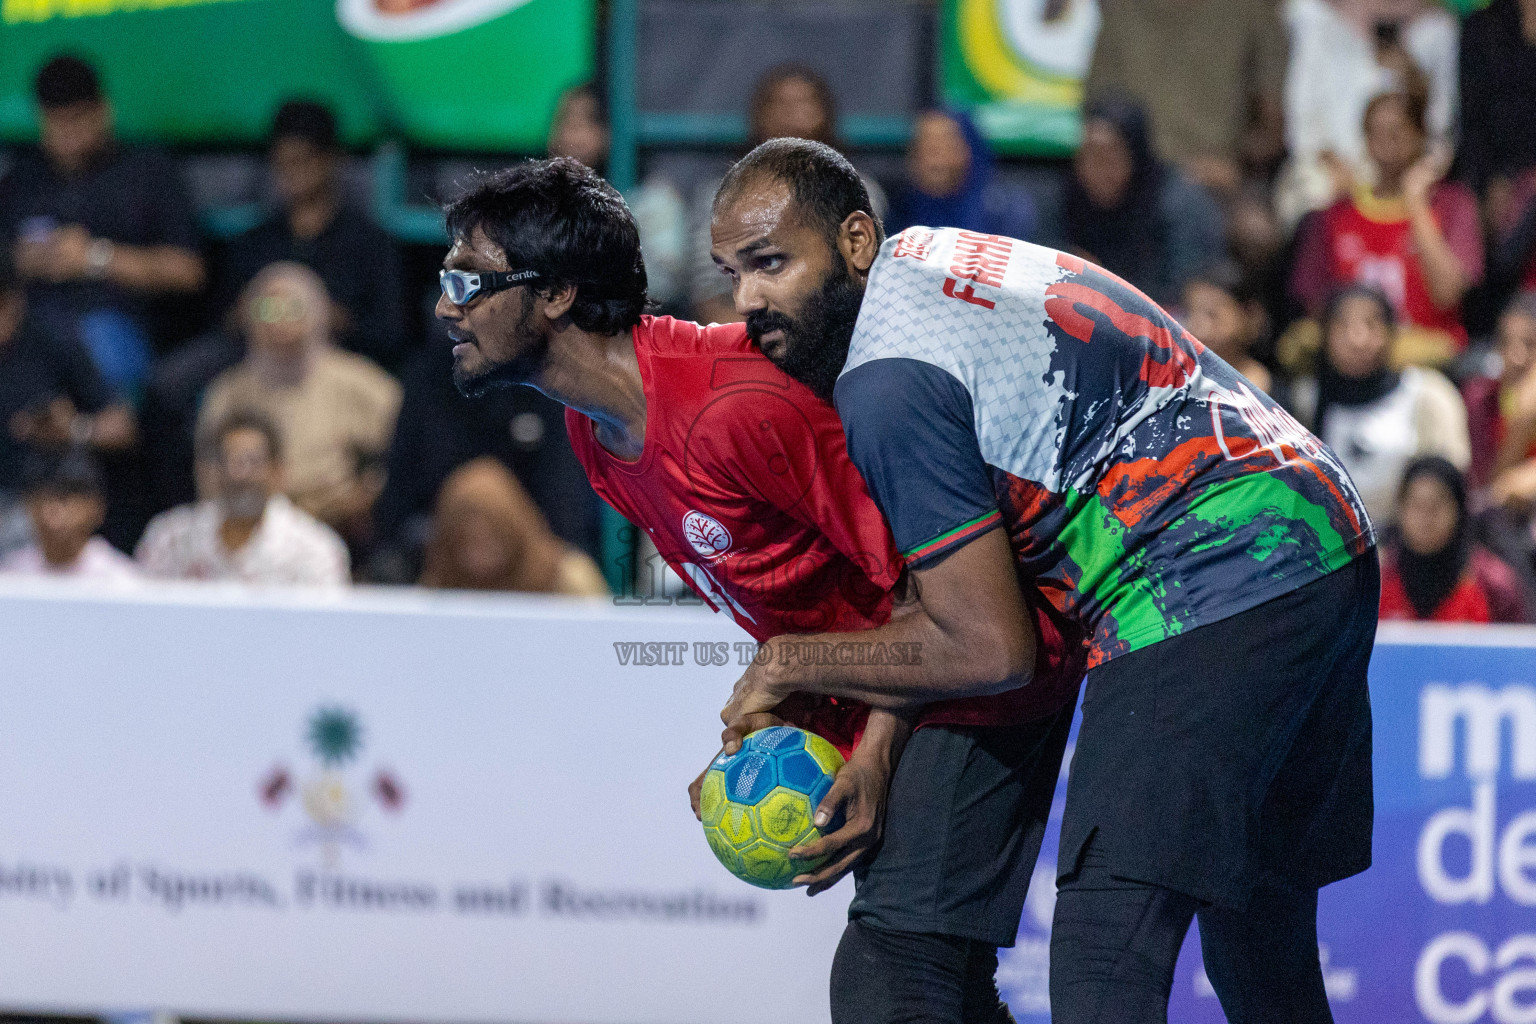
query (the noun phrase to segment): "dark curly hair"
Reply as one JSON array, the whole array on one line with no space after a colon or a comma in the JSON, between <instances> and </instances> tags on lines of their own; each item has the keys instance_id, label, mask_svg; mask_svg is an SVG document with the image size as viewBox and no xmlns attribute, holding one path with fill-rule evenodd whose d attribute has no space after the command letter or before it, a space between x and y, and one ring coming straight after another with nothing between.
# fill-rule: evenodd
<instances>
[{"instance_id":1,"label":"dark curly hair","mask_svg":"<svg viewBox=\"0 0 1536 1024\"><path fill-rule=\"evenodd\" d=\"M578 293L569 315L578 328L597 334L614 335L637 324L647 305L647 278L635 220L619 192L590 168L570 157L528 161L477 177L465 193L445 208L447 227L453 239L467 238L477 227L505 252L509 268L537 270L543 277L536 287L546 293L574 284Z\"/></svg>"}]
</instances>

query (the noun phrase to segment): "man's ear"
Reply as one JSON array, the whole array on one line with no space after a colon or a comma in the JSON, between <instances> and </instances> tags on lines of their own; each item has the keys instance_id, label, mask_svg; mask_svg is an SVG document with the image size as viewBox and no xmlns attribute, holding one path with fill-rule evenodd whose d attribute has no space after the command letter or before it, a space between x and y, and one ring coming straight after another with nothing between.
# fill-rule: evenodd
<instances>
[{"instance_id":1,"label":"man's ear","mask_svg":"<svg viewBox=\"0 0 1536 1024\"><path fill-rule=\"evenodd\" d=\"M536 301L542 306L542 314L552 322L558 320L569 312L574 304L577 294L577 286L573 284L566 284L559 287L535 293Z\"/></svg>"},{"instance_id":2,"label":"man's ear","mask_svg":"<svg viewBox=\"0 0 1536 1024\"><path fill-rule=\"evenodd\" d=\"M879 234L872 216L862 211L854 211L842 223L839 230L839 250L852 271L861 276L868 273L878 253L880 246Z\"/></svg>"}]
</instances>

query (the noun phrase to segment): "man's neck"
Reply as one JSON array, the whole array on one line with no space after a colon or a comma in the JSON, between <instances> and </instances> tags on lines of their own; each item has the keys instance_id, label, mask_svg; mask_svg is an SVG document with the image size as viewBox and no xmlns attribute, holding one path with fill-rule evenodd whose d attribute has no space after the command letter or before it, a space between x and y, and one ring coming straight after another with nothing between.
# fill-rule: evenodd
<instances>
[{"instance_id":1,"label":"man's neck","mask_svg":"<svg viewBox=\"0 0 1536 1024\"><path fill-rule=\"evenodd\" d=\"M93 152L82 157L77 160L65 161L57 159L51 154L46 155L47 164L57 177L68 180L81 176L97 158L97 154Z\"/></svg>"},{"instance_id":2,"label":"man's neck","mask_svg":"<svg viewBox=\"0 0 1536 1024\"><path fill-rule=\"evenodd\" d=\"M333 192L325 191L295 202L287 211L287 219L290 232L294 237L303 240L312 240L324 231L334 221L340 203Z\"/></svg>"},{"instance_id":3,"label":"man's neck","mask_svg":"<svg viewBox=\"0 0 1536 1024\"><path fill-rule=\"evenodd\" d=\"M78 544L70 543L59 545L40 544L39 547L48 566L56 570L63 571L70 569L77 563L89 542L88 538Z\"/></svg>"},{"instance_id":4,"label":"man's neck","mask_svg":"<svg viewBox=\"0 0 1536 1024\"><path fill-rule=\"evenodd\" d=\"M614 456L625 461L637 461L644 452L646 425L646 395L631 331L606 336L589 333L570 325L559 331L550 341L549 357L544 371L530 382L537 390L595 420L597 441Z\"/></svg>"},{"instance_id":5,"label":"man's neck","mask_svg":"<svg viewBox=\"0 0 1536 1024\"><path fill-rule=\"evenodd\" d=\"M238 518L227 515L221 523L219 531L220 543L226 551L232 553L241 549L249 542L261 525L263 515L258 515L253 518Z\"/></svg>"},{"instance_id":6,"label":"man's neck","mask_svg":"<svg viewBox=\"0 0 1536 1024\"><path fill-rule=\"evenodd\" d=\"M1536 46L1536 0L1519 0L1522 32L1522 36L1527 43Z\"/></svg>"}]
</instances>

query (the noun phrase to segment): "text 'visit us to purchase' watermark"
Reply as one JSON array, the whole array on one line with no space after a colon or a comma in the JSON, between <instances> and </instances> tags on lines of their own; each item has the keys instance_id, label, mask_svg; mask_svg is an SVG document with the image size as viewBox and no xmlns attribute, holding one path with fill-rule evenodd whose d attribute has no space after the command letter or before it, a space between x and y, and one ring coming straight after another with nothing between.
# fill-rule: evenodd
<instances>
[{"instance_id":1,"label":"text 'visit us to purchase' watermark","mask_svg":"<svg viewBox=\"0 0 1536 1024\"><path fill-rule=\"evenodd\" d=\"M885 643L858 641L799 641L779 639L771 648L754 642L621 641L613 643L618 665L626 667L682 666L690 659L699 666L749 665L755 661L763 662L776 658L783 664L855 665L921 665L921 644L916 642Z\"/></svg>"}]
</instances>

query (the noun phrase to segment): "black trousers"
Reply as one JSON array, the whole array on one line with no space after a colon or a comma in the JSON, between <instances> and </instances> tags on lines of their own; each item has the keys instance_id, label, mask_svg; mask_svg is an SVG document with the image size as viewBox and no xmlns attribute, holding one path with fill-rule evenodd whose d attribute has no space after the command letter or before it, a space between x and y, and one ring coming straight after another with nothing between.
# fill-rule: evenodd
<instances>
[{"instance_id":1,"label":"black trousers","mask_svg":"<svg viewBox=\"0 0 1536 1024\"><path fill-rule=\"evenodd\" d=\"M978 728L935 726L917 730L905 749L891 784L883 841L872 857L855 871L857 891L830 976L833 1024L1013 1024L994 984L998 946L1013 944L1050 810L1073 711L1071 703L1049 718L1014 726Z\"/></svg>"},{"instance_id":2,"label":"black trousers","mask_svg":"<svg viewBox=\"0 0 1536 1024\"><path fill-rule=\"evenodd\" d=\"M994 977L998 961L995 945L948 935L884 931L855 919L849 922L834 959L831 978L832 1024L1014 1024L1014 1018L999 996Z\"/></svg>"},{"instance_id":3,"label":"black trousers","mask_svg":"<svg viewBox=\"0 0 1536 1024\"><path fill-rule=\"evenodd\" d=\"M1317 950L1317 889L1369 866L1373 801L1367 670L1375 633L1379 587L1374 551L1314 582L1256 608L1120 657L1090 672L1067 801L1051 947L1051 999L1054 1024L1165 1024L1175 961L1190 923L1198 917L1206 970L1231 1024L1325 1024L1331 1022Z\"/></svg>"},{"instance_id":4,"label":"black trousers","mask_svg":"<svg viewBox=\"0 0 1536 1024\"><path fill-rule=\"evenodd\" d=\"M1316 924L1317 891L1262 887L1254 891L1244 911L1206 904L1175 890L1118 878L1109 872L1096 842L1090 841L1078 869L1060 883L1052 936L1051 1007L1055 1024L1165 1024L1176 961L1191 920L1198 917L1205 969L1230 1024L1329 1024L1333 1021L1325 993L1318 952Z\"/></svg>"}]
</instances>

